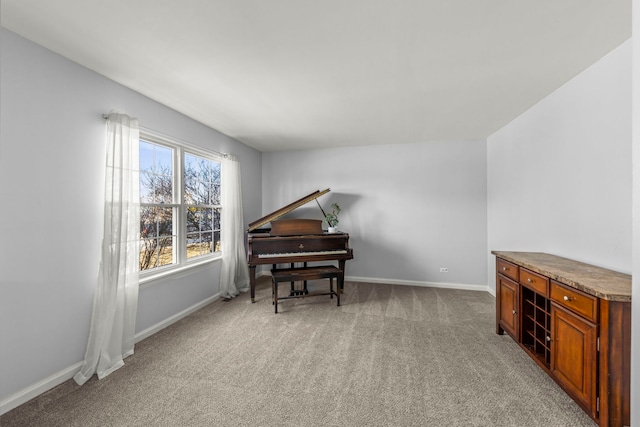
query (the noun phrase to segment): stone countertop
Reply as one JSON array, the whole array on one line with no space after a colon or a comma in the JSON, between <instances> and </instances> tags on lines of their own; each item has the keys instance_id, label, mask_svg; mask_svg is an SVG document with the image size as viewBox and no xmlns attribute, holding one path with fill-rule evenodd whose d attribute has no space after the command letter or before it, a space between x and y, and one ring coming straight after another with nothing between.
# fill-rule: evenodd
<instances>
[{"instance_id":1,"label":"stone countertop","mask_svg":"<svg viewBox=\"0 0 640 427\"><path fill-rule=\"evenodd\" d=\"M631 276L626 274L580 262L545 253L535 252L521 252L491 251L495 256L550 278L556 281L589 294L606 300L626 302L631 302Z\"/></svg>"}]
</instances>

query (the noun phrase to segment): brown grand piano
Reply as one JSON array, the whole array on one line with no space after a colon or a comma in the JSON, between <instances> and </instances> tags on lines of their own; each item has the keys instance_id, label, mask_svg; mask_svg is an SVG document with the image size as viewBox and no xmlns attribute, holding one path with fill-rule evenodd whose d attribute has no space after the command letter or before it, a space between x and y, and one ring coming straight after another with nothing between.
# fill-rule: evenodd
<instances>
[{"instance_id":1,"label":"brown grand piano","mask_svg":"<svg viewBox=\"0 0 640 427\"><path fill-rule=\"evenodd\" d=\"M247 255L250 277L251 301L255 303L256 266L271 264L275 269L277 264L284 264L303 263L321 261L338 261L340 269L344 272L346 260L353 259L353 251L348 245L350 236L346 233L326 233L321 228L322 220L304 219L278 219L286 214L303 205L314 200L330 191L326 190L312 193L292 203L249 224L247 232ZM271 222L271 229L259 229L264 225Z\"/></svg>"}]
</instances>

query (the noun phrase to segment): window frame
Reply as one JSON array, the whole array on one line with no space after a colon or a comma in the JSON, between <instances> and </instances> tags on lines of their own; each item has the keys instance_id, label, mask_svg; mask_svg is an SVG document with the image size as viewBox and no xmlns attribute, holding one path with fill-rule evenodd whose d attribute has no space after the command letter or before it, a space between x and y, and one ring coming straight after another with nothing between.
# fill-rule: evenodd
<instances>
[{"instance_id":1,"label":"window frame","mask_svg":"<svg viewBox=\"0 0 640 427\"><path fill-rule=\"evenodd\" d=\"M196 146L187 142L141 129L138 141L143 141L171 149L173 165L172 202L159 204L151 203L140 203L141 208L146 205L169 207L173 208L173 232L175 236L174 262L170 264L156 267L146 270L139 270L139 279L141 284L166 276L179 273L189 269L193 269L222 259L222 250L190 258L187 257L187 235L186 210L189 205L184 202L185 182L184 172L185 154L189 154L219 163L221 172L223 167L222 162L223 158L221 154ZM223 208L221 198L220 205L215 205L214 209L219 208L221 213ZM221 179L220 186L220 192L224 191ZM220 235L222 232L222 224L220 224Z\"/></svg>"}]
</instances>

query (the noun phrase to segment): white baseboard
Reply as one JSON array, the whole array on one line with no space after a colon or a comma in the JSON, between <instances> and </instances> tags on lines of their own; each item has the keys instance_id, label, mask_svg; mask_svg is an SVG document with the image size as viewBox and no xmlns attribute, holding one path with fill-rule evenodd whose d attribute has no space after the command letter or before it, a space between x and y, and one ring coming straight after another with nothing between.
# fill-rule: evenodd
<instances>
[{"instance_id":1,"label":"white baseboard","mask_svg":"<svg viewBox=\"0 0 640 427\"><path fill-rule=\"evenodd\" d=\"M83 362L79 362L50 376L11 395L0 402L0 415L5 413L70 379L80 370ZM488 286L481 285L415 281L349 276L345 276L346 281L386 284L444 288L478 291L486 291L495 297L495 291ZM220 298L218 293L136 334L135 339L136 343L152 335ZM270 271L258 272L257 277L270 276Z\"/></svg>"},{"instance_id":2,"label":"white baseboard","mask_svg":"<svg viewBox=\"0 0 640 427\"><path fill-rule=\"evenodd\" d=\"M430 287L456 289L488 292L495 297L495 291L490 287L485 285L467 284L436 282L414 281L402 280L383 278L377 278L353 276L345 276L345 281L361 282L370 283L383 284L402 285L413 286ZM266 271L261 271L256 274L256 278L264 276L271 276L270 271L264 270Z\"/></svg>"},{"instance_id":3,"label":"white baseboard","mask_svg":"<svg viewBox=\"0 0 640 427\"><path fill-rule=\"evenodd\" d=\"M218 293L214 295L160 322L140 332L136 333L135 338L136 343L150 336L174 323L206 306L220 298L220 294Z\"/></svg>"},{"instance_id":4,"label":"white baseboard","mask_svg":"<svg viewBox=\"0 0 640 427\"><path fill-rule=\"evenodd\" d=\"M0 402L0 415L4 414L9 411L49 390L70 379L78 372L82 366L83 362L79 362L50 376L34 384L11 395Z\"/></svg>"},{"instance_id":5,"label":"white baseboard","mask_svg":"<svg viewBox=\"0 0 640 427\"><path fill-rule=\"evenodd\" d=\"M81 361L19 391L0 401L0 415L4 414L68 380L73 378L83 365ZM138 332L135 336L136 343L150 336L211 303L219 299L220 294L218 293L154 325L142 331Z\"/></svg>"},{"instance_id":6,"label":"white baseboard","mask_svg":"<svg viewBox=\"0 0 640 427\"><path fill-rule=\"evenodd\" d=\"M345 281L361 282L381 284L403 285L412 286L444 288L464 290L481 291L492 293L492 289L485 285L451 283L437 282L414 281L380 278L376 278L352 276L345 276Z\"/></svg>"}]
</instances>

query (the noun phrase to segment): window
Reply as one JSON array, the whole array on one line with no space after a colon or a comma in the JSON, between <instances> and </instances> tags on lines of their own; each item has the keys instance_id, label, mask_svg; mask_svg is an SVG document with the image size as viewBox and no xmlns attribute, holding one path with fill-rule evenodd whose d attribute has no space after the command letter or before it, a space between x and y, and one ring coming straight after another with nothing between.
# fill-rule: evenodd
<instances>
[{"instance_id":1,"label":"window","mask_svg":"<svg viewBox=\"0 0 640 427\"><path fill-rule=\"evenodd\" d=\"M201 260L214 257L221 249L220 241L221 189L221 165L218 156L146 135L142 135L139 144L140 166L140 271L150 271L184 265L195 260Z\"/></svg>"},{"instance_id":2,"label":"window","mask_svg":"<svg viewBox=\"0 0 640 427\"><path fill-rule=\"evenodd\" d=\"M187 241L187 258L191 258L220 251L220 178L221 166L218 162L191 154L184 153L184 204L186 209Z\"/></svg>"}]
</instances>

